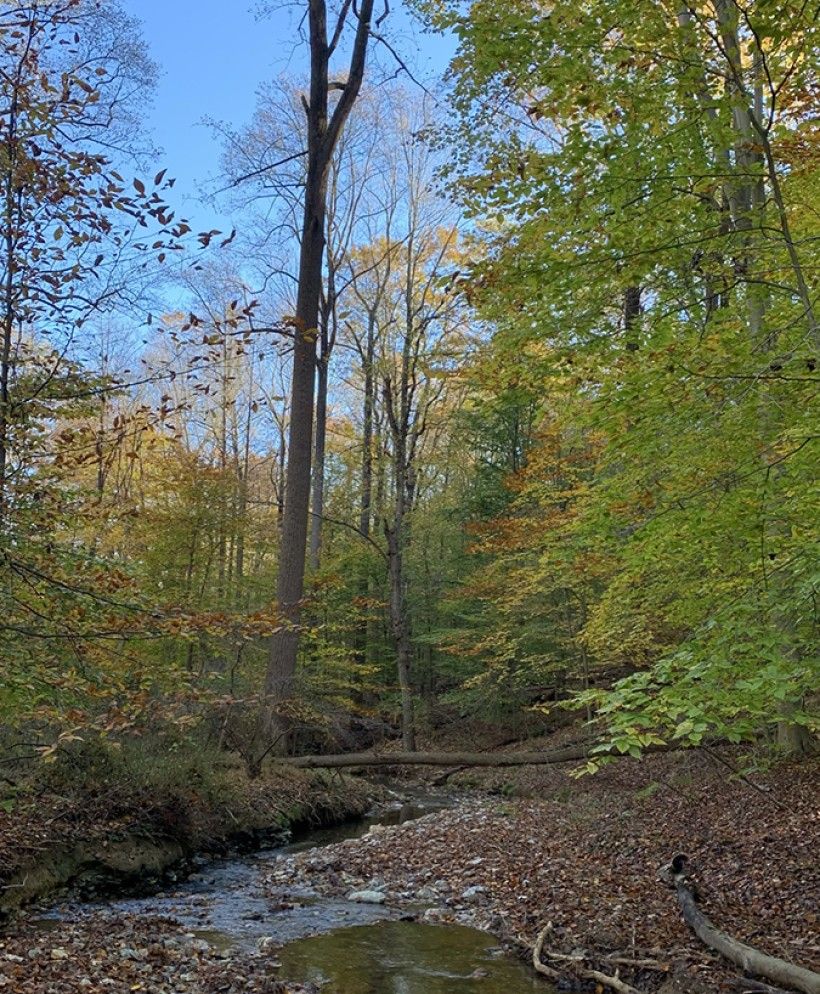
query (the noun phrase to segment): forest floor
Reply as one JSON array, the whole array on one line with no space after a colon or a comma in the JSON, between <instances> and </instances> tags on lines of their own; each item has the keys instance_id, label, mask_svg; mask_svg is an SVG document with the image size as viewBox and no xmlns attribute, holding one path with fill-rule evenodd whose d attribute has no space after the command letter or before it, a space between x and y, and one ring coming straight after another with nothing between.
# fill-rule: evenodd
<instances>
[{"instance_id":1,"label":"forest floor","mask_svg":"<svg viewBox=\"0 0 820 994\"><path fill-rule=\"evenodd\" d=\"M427 904L422 920L465 924L483 928L522 947L533 944L541 928L551 922L546 948L565 955L584 949L588 964L611 976L616 972L642 990L715 991L725 987L739 972L706 950L683 922L674 894L658 877L676 853L685 853L697 869L702 907L719 927L768 953L820 970L818 844L820 768L816 762L785 764L740 779L725 765L742 763L738 750L661 754L619 761L591 777L571 778L569 765L466 771L450 779L453 786L482 792L458 806L402 826L380 829L363 838L280 859L268 881L272 898L307 885L324 895L382 888L389 904L412 908ZM522 745L528 751L565 744L566 735ZM654 961L651 969L613 963L613 958ZM570 980L573 968L565 962L550 963Z\"/></svg>"},{"instance_id":2,"label":"forest floor","mask_svg":"<svg viewBox=\"0 0 820 994\"><path fill-rule=\"evenodd\" d=\"M619 761L593 777L571 778L572 765L472 770L453 775L447 788L459 792L457 806L397 827L379 827L364 837L279 857L264 881L272 909L310 892L335 896L366 888L382 889L389 905L429 922L455 922L485 929L511 944L530 945L544 924L552 923L546 947L563 955L582 949L598 969L611 974L617 969L611 958L653 960L651 969L620 964L620 976L645 992L726 991L739 972L704 949L682 921L674 895L659 879L658 872L678 852L686 853L697 867L704 909L720 927L758 948L817 970L820 966L817 899L820 877L816 855L820 769L816 763L785 764L738 779L724 763L740 764L739 751L673 753ZM23 994L80 994L84 992L171 994L296 994L304 989L272 977L275 951L218 950L170 920L96 914L49 927L24 919L0 933L0 990ZM0 818L0 869L21 864L23 850L31 856L61 837L65 844L90 831L101 847L123 833L114 820L93 829L95 807L67 814L54 799L41 809L23 807ZM257 786L243 785L249 811L270 804L264 815L312 806L315 814L332 804L362 807L370 788L336 776L312 780L285 770ZM521 745L528 751L565 744L571 729ZM572 983L572 964L554 963ZM147 820L156 827L170 816L155 814ZM429 783L441 776L439 769L425 776ZM333 794L342 785L348 799Z\"/></svg>"},{"instance_id":3,"label":"forest floor","mask_svg":"<svg viewBox=\"0 0 820 994\"><path fill-rule=\"evenodd\" d=\"M277 981L271 974L270 959L268 955L220 951L167 919L144 919L126 916L116 919L98 914L73 923L60 922L58 930L38 930L22 924L0 935L0 991L11 994L151 994L315 994L302 986Z\"/></svg>"}]
</instances>

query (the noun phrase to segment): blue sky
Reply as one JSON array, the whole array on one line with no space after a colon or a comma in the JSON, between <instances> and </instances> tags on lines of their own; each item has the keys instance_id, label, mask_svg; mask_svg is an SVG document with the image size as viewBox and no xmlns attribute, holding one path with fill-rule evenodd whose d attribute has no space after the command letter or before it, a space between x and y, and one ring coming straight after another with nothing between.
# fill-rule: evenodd
<instances>
[{"instance_id":1,"label":"blue sky","mask_svg":"<svg viewBox=\"0 0 820 994\"><path fill-rule=\"evenodd\" d=\"M296 27L304 5L297 1L260 20L252 11L253 0L122 0L124 8L143 22L143 35L162 73L148 124L155 141L164 152L157 166L167 167L169 176L176 177L177 215L189 217L195 229L227 226L227 219L214 214L213 208L197 203L200 189L212 187L219 165L219 147L202 121L206 116L240 125L249 120L253 112L256 88L264 81L285 74L302 75L305 68L305 51L298 41ZM454 48L452 39L423 34L395 1L389 20L391 38L418 78L431 82L445 66ZM387 66L390 57L383 52L379 59Z\"/></svg>"}]
</instances>

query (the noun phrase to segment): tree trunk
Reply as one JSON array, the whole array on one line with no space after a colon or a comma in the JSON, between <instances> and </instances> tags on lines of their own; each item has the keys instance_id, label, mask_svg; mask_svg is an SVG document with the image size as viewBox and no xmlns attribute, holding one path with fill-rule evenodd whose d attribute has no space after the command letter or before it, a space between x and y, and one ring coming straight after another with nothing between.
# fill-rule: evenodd
<instances>
[{"instance_id":1,"label":"tree trunk","mask_svg":"<svg viewBox=\"0 0 820 994\"><path fill-rule=\"evenodd\" d=\"M364 388L362 427L361 496L359 519L359 530L364 539L369 539L371 528L371 512L373 481L373 430L374 386L373 365L375 346L375 316L371 313L369 317L366 343L363 356ZM368 620L370 610L366 609L368 615L358 623L353 634L353 651L356 659L363 665L367 660L370 624ZM359 585L359 595L364 603L368 603L371 591L370 571L366 559L362 565L362 570Z\"/></svg>"},{"instance_id":2,"label":"tree trunk","mask_svg":"<svg viewBox=\"0 0 820 994\"><path fill-rule=\"evenodd\" d=\"M594 742L547 752L512 753L434 753L410 751L378 754L372 753L355 753L320 756L300 756L284 758L279 761L288 765L301 768L333 768L412 765L480 767L507 767L529 765L549 765L582 760L588 756Z\"/></svg>"},{"instance_id":3,"label":"tree trunk","mask_svg":"<svg viewBox=\"0 0 820 994\"><path fill-rule=\"evenodd\" d=\"M400 692L402 721L402 743L405 750L412 753L416 750L413 691L411 679L412 649L404 594L403 551L401 547L402 529L401 520L398 515L395 527L386 530L387 538L390 588L390 611L391 627L396 651L397 673Z\"/></svg>"},{"instance_id":4,"label":"tree trunk","mask_svg":"<svg viewBox=\"0 0 820 994\"><path fill-rule=\"evenodd\" d=\"M236 585L236 595L237 605L242 608L247 606L244 590L245 566L245 551L249 489L251 434L252 418L254 406L254 354L251 350L248 399L245 412L244 437L241 463L238 467L238 487L236 519L237 533L235 555Z\"/></svg>"},{"instance_id":5,"label":"tree trunk","mask_svg":"<svg viewBox=\"0 0 820 994\"><path fill-rule=\"evenodd\" d=\"M624 326L626 338L626 348L630 351L638 351L639 344L633 333L634 329L642 310L641 299L641 286L629 286L624 292L623 308L624 318Z\"/></svg>"},{"instance_id":6,"label":"tree trunk","mask_svg":"<svg viewBox=\"0 0 820 994\"><path fill-rule=\"evenodd\" d=\"M277 523L277 528L281 537L282 524L284 516L284 505L287 447L287 442L284 421L279 430L279 446L277 451L276 472Z\"/></svg>"},{"instance_id":7,"label":"tree trunk","mask_svg":"<svg viewBox=\"0 0 820 994\"><path fill-rule=\"evenodd\" d=\"M4 154L6 160L4 220L5 278L3 308L2 341L0 345L0 529L4 526L8 496L8 452L9 446L11 363L13 338L15 322L15 295L14 278L16 245L15 234L15 178L17 151L16 133L17 129L17 92L12 95Z\"/></svg>"},{"instance_id":8,"label":"tree trunk","mask_svg":"<svg viewBox=\"0 0 820 994\"><path fill-rule=\"evenodd\" d=\"M324 208L326 165L321 154L311 156L306 184L294 340L294 350L285 492L277 587L277 597L282 623L280 630L271 636L265 690L268 703L267 730L269 736L283 735L286 725L276 713L276 707L291 696L295 674L304 580L308 513L310 498L316 339L324 244ZM312 145L321 141L320 122L326 116L316 113L310 124Z\"/></svg>"},{"instance_id":9,"label":"tree trunk","mask_svg":"<svg viewBox=\"0 0 820 994\"><path fill-rule=\"evenodd\" d=\"M375 316L371 313L369 317L364 359L364 389L362 443L362 485L359 530L366 539L370 535L373 467L373 439L374 381L373 368L375 348Z\"/></svg>"},{"instance_id":10,"label":"tree trunk","mask_svg":"<svg viewBox=\"0 0 820 994\"><path fill-rule=\"evenodd\" d=\"M784 716L777 726L777 746L789 756L801 756L810 754L814 751L815 743L809 730L804 726L789 720L788 707L784 712Z\"/></svg>"},{"instance_id":11,"label":"tree trunk","mask_svg":"<svg viewBox=\"0 0 820 994\"><path fill-rule=\"evenodd\" d=\"M409 351L410 334L406 335L404 348L405 358L402 368L402 381L398 398L395 397L389 380L385 381L384 389L385 407L390 425L393 447L394 497L392 519L384 528L387 544L390 622L396 653L397 674L400 692L402 720L402 742L407 751L415 751L415 732L413 690L411 677L412 647L405 589L404 556L409 539L406 515L412 503L412 489L410 485L407 446L410 413L408 396L409 364L406 356ZM398 412L394 408L394 403L398 404Z\"/></svg>"},{"instance_id":12,"label":"tree trunk","mask_svg":"<svg viewBox=\"0 0 820 994\"><path fill-rule=\"evenodd\" d=\"M312 490L312 512L310 530L310 551L311 567L314 571L320 569L323 527L325 480L325 467L329 365L336 339L337 323L336 260L329 247L326 253L326 289L320 304L321 320L320 352L317 367L316 426L315 430ZM332 219L326 218L326 225L332 224Z\"/></svg>"},{"instance_id":13,"label":"tree trunk","mask_svg":"<svg viewBox=\"0 0 820 994\"><path fill-rule=\"evenodd\" d=\"M316 418L312 490L312 509L310 533L310 560L312 570L318 570L321 562L322 530L324 507L324 489L327 413L328 379L328 368L329 352L325 343L327 331L323 329L323 349L317 365Z\"/></svg>"},{"instance_id":14,"label":"tree trunk","mask_svg":"<svg viewBox=\"0 0 820 994\"><path fill-rule=\"evenodd\" d=\"M326 0L308 0L308 16L311 72L309 96L305 103L307 119L307 157L294 337L289 440L286 475L285 500L278 569L277 598L282 627L270 638L268 663L265 681L264 736L269 741L283 738L288 725L280 711L281 705L291 697L296 667L301 606L303 596L310 497L317 329L322 288L328 170L335 145L361 89L374 0L363 0L356 12L358 20L347 79L329 120L329 60L339 42L350 5L344 5L332 37L328 42Z\"/></svg>"}]
</instances>

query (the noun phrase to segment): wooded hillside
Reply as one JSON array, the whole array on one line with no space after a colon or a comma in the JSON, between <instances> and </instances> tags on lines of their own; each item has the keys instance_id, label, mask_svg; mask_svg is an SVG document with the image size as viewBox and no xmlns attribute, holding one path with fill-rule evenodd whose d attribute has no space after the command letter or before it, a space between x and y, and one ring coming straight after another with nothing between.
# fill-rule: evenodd
<instances>
[{"instance_id":1,"label":"wooded hillside","mask_svg":"<svg viewBox=\"0 0 820 994\"><path fill-rule=\"evenodd\" d=\"M527 2L444 0L417 5L427 27L456 36L458 50L435 93L419 84L397 46L388 6L307 0L302 69L261 88L253 119L211 123L223 169L211 192L236 227L195 232L175 198L174 165L153 154L141 115L156 73L136 24L114 0L8 2L0 12L2 245L0 249L0 732L9 775L22 758L147 734L239 753L252 774L273 753L358 751L399 738L406 753L441 727L480 722L516 736L571 708L600 747L588 764L666 744L755 741L797 752L811 750L818 730L817 603L818 101L820 28L803 3Z\"/></svg>"}]
</instances>

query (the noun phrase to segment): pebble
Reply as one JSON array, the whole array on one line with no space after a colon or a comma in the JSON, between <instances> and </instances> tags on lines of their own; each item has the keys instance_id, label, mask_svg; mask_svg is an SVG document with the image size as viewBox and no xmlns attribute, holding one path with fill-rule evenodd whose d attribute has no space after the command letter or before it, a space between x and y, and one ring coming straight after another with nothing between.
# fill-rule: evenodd
<instances>
[{"instance_id":1,"label":"pebble","mask_svg":"<svg viewBox=\"0 0 820 994\"><path fill-rule=\"evenodd\" d=\"M384 904L386 899L384 892L373 890L352 891L348 896L348 900L360 903L377 904Z\"/></svg>"},{"instance_id":2,"label":"pebble","mask_svg":"<svg viewBox=\"0 0 820 994\"><path fill-rule=\"evenodd\" d=\"M449 915L448 911L446 909L438 908L428 908L421 917L422 923L433 924L439 923L448 919Z\"/></svg>"},{"instance_id":3,"label":"pebble","mask_svg":"<svg viewBox=\"0 0 820 994\"><path fill-rule=\"evenodd\" d=\"M146 955L145 951L136 949L129 947L124 947L119 950L119 956L121 959L128 960L139 961L144 959Z\"/></svg>"}]
</instances>

